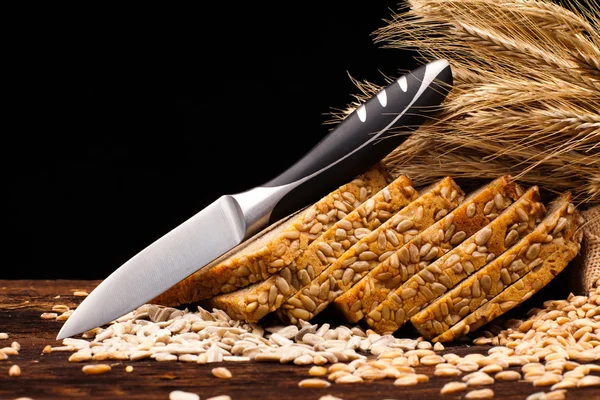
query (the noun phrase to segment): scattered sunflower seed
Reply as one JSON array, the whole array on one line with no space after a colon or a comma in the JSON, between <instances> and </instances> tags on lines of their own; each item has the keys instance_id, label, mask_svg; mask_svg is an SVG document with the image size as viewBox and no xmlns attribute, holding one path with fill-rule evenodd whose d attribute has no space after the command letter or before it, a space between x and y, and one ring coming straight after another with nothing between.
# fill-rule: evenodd
<instances>
[{"instance_id":1,"label":"scattered sunflower seed","mask_svg":"<svg viewBox=\"0 0 600 400\"><path fill-rule=\"evenodd\" d=\"M307 379L302 380L297 384L301 388L325 388L331 386L331 383L326 380L315 378L309 378Z\"/></svg>"},{"instance_id":2,"label":"scattered sunflower seed","mask_svg":"<svg viewBox=\"0 0 600 400\"><path fill-rule=\"evenodd\" d=\"M216 378L227 379L232 378L232 374L227 368L221 367L216 367L218 368L213 368L211 372L212 372L213 376L218 377Z\"/></svg>"},{"instance_id":3,"label":"scattered sunflower seed","mask_svg":"<svg viewBox=\"0 0 600 400\"><path fill-rule=\"evenodd\" d=\"M21 375L21 369L17 364L13 364L9 369L8 371L8 375L12 377L17 377Z\"/></svg>"},{"instance_id":4,"label":"scattered sunflower seed","mask_svg":"<svg viewBox=\"0 0 600 400\"><path fill-rule=\"evenodd\" d=\"M103 374L108 372L111 371L111 366L107 364L90 364L82 367L82 372L87 375L92 375Z\"/></svg>"},{"instance_id":5,"label":"scattered sunflower seed","mask_svg":"<svg viewBox=\"0 0 600 400\"><path fill-rule=\"evenodd\" d=\"M320 366L312 366L309 370L308 372L310 376L322 376L327 375L328 371L327 368Z\"/></svg>"},{"instance_id":6,"label":"scattered sunflower seed","mask_svg":"<svg viewBox=\"0 0 600 400\"><path fill-rule=\"evenodd\" d=\"M463 382L447 382L442 388L440 392L442 394L453 394L464 390L467 388L467 384Z\"/></svg>"},{"instance_id":7,"label":"scattered sunflower seed","mask_svg":"<svg viewBox=\"0 0 600 400\"><path fill-rule=\"evenodd\" d=\"M182 391L180 390L175 390L170 392L169 396L169 400L200 400L200 396L194 393Z\"/></svg>"},{"instance_id":8,"label":"scattered sunflower seed","mask_svg":"<svg viewBox=\"0 0 600 400\"><path fill-rule=\"evenodd\" d=\"M493 390L489 389L481 389L479 390L474 390L469 392L465 394L464 398L467 399L486 399L493 398L494 394Z\"/></svg>"}]
</instances>

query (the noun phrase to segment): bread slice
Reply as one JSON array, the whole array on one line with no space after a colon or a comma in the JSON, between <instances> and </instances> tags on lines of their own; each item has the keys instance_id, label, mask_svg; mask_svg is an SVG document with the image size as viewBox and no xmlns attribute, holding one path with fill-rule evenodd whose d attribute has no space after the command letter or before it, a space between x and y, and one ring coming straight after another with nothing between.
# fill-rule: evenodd
<instances>
[{"instance_id":1,"label":"bread slice","mask_svg":"<svg viewBox=\"0 0 600 400\"><path fill-rule=\"evenodd\" d=\"M385 299L375 311L383 315L394 313L395 318L381 319L377 320L370 315L366 322L379 332L385 332L397 330L401 326L412 316L416 314L430 302L467 277L472 274L503 253L519 239L532 232L545 215L546 210L540 199L538 187L534 186L516 201L503 211L493 220L449 252L414 275ZM481 291L478 286L472 290ZM450 318L456 318L454 313Z\"/></svg>"},{"instance_id":2,"label":"bread slice","mask_svg":"<svg viewBox=\"0 0 600 400\"><path fill-rule=\"evenodd\" d=\"M402 285L422 269L439 258L486 225L497 216L499 212L507 207L522 195L521 187L511 180L510 176L503 176L487 184L471 194L458 206L434 224L408 242L394 254L371 270L348 294L339 295L338 304L344 302L352 307L352 303L356 297L355 293L368 287L369 295L363 296L362 307L366 322L376 329L380 329L380 324L387 323L393 325L395 320L403 320L404 316L399 313L395 314L400 308L393 304L383 307L381 305L395 289ZM387 279L387 273L401 278L391 282Z\"/></svg>"},{"instance_id":3,"label":"bread slice","mask_svg":"<svg viewBox=\"0 0 600 400\"><path fill-rule=\"evenodd\" d=\"M464 194L451 178L446 178L439 185L424 189L423 194L418 198L399 211L379 229L364 237L350 248L311 282L293 296L277 310L277 315L281 320L296 324L301 320L309 320L326 308L336 297L360 279L372 268L387 258L400 246L406 241L409 241L432 223L436 215L440 217L456 206ZM440 190L438 195L433 195L436 188Z\"/></svg>"},{"instance_id":4,"label":"bread slice","mask_svg":"<svg viewBox=\"0 0 600 400\"><path fill-rule=\"evenodd\" d=\"M328 265L342 255L348 248L375 229L383 225L391 216L418 197L410 179L402 174L387 186L337 222L323 234L311 243L305 251L294 261L267 279L242 289L214 297L208 300L209 307L222 309L233 318L250 322L256 322L269 313L274 311L298 291L302 286L307 285Z\"/></svg>"},{"instance_id":5,"label":"bread slice","mask_svg":"<svg viewBox=\"0 0 600 400\"><path fill-rule=\"evenodd\" d=\"M373 250L379 257L371 261L370 270L379 268L379 264L388 265L396 265L398 256L392 253L393 259L385 258L382 262L380 258L383 253L395 252L416 237L423 231L439 220L439 216L453 210L463 201L465 193L451 177L447 177L421 191L420 197L406 209L397 215L397 220L401 216L407 216L400 221L390 221L394 223L382 225L377 231L377 236L382 235L386 238L397 238L390 246L373 246ZM363 301L367 304L370 300L371 293L375 290L370 284L363 284L371 273L370 273L334 300L335 306L348 321L355 323L362 319L364 315ZM389 287L397 287L407 270L395 269L379 273L378 279Z\"/></svg>"},{"instance_id":6,"label":"bread slice","mask_svg":"<svg viewBox=\"0 0 600 400\"><path fill-rule=\"evenodd\" d=\"M520 260L527 263L527 271L522 277L511 284L498 294L443 332L434 331L433 336L426 336L436 342L448 342L453 341L477 329L529 299L559 274L580 251L583 233L580 228L584 220L570 201L570 193L562 195L557 201L555 205L551 205L549 215L532 234L523 239L520 243L524 243L529 246L522 247L518 254ZM421 330L425 334L429 335L432 330Z\"/></svg>"},{"instance_id":7,"label":"bread slice","mask_svg":"<svg viewBox=\"0 0 600 400\"><path fill-rule=\"evenodd\" d=\"M365 201L375 193L380 191L391 181L391 177L383 163L379 163L352 181L341 186L310 206L291 217L267 227L256 235L181 281L152 300L153 304L172 306L196 302L223 293L227 293L265 279L291 263L316 239L334 224Z\"/></svg>"}]
</instances>

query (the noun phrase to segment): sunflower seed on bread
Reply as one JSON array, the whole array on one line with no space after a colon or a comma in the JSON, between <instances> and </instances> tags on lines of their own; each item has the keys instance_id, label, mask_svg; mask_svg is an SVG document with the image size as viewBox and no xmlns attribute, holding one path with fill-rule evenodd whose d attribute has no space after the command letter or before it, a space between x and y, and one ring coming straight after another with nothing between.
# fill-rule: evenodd
<instances>
[{"instance_id":1,"label":"sunflower seed on bread","mask_svg":"<svg viewBox=\"0 0 600 400\"><path fill-rule=\"evenodd\" d=\"M153 299L151 303L169 306L175 306L199 301L223 293L227 293L265 279L291 263L319 236L378 191L382 190L391 180L390 174L382 163L379 163L350 182L341 186L305 209L287 218L264 229L256 235L199 270Z\"/></svg>"},{"instance_id":2,"label":"sunflower seed on bread","mask_svg":"<svg viewBox=\"0 0 600 400\"><path fill-rule=\"evenodd\" d=\"M378 260L373 260L374 268L379 268L379 264L388 265L395 265L397 254L391 254L392 258L379 259L384 253L395 252L407 243L412 241L418 234L434 224L441 210L450 211L457 207L464 198L464 192L451 177L446 177L435 184L421 190L419 198L398 214L398 216L409 216L399 221L391 221L377 229L378 246L371 249L378 255ZM364 317L363 301L369 302L371 295L375 290L370 279L368 284L363 284L369 275L368 275L335 299L334 305L349 322L357 322ZM394 287L399 285L405 271L398 268L390 268L379 273L378 277L381 282L385 281L387 287ZM392 246L379 246L381 236L385 242L391 241Z\"/></svg>"},{"instance_id":3,"label":"sunflower seed on bread","mask_svg":"<svg viewBox=\"0 0 600 400\"><path fill-rule=\"evenodd\" d=\"M508 176L503 176L484 185L472 193L457 207L400 249L385 262L380 264L367 275L361 285L370 284L374 287L367 301L362 304L365 315L365 321L370 327L378 332L387 332L397 330L411 314L407 315L402 306L402 300L417 294L415 290L411 290L397 292L399 288L421 270L438 259L484 227L497 217L497 215L509 206L523 194L522 188ZM379 279L380 273L395 270L399 270L402 278L394 287Z\"/></svg>"},{"instance_id":4,"label":"sunflower seed on bread","mask_svg":"<svg viewBox=\"0 0 600 400\"><path fill-rule=\"evenodd\" d=\"M349 248L361 238L380 226L384 226L386 221L399 210L417 198L418 194L414 189L411 181L406 175L401 175L388 185L336 223L317 239L313 241L301 255L282 269L265 280L233 292L219 295L208 300L210 307L222 309L233 318L250 322L256 322L269 313L274 311L298 291L302 287L309 284L327 266L336 260Z\"/></svg>"},{"instance_id":5,"label":"sunflower seed on bread","mask_svg":"<svg viewBox=\"0 0 600 400\"><path fill-rule=\"evenodd\" d=\"M520 241L532 245L519 249L518 256L523 262L527 262L528 270L525 274L494 297L488 300L472 312L443 332L434 332L433 342L447 342L455 340L477 329L529 299L546 285L563 270L581 249L582 232L580 228L584 221L580 214L572 203L570 192L561 196L550 204L548 216L539 225L534 232ZM416 326L418 330L428 334L431 330L423 330L421 326Z\"/></svg>"},{"instance_id":6,"label":"sunflower seed on bread","mask_svg":"<svg viewBox=\"0 0 600 400\"><path fill-rule=\"evenodd\" d=\"M528 190L516 201L500 213L498 217L440 258L417 273L395 291L396 297L390 297L382 303L382 307L388 306L393 310L402 309L405 316L414 315L418 320L419 311L426 307L430 303L470 275L475 273L501 255L519 239L533 231L545 215L546 209L540 198L538 187L534 186ZM466 301L454 303L444 316L449 322L458 320L469 312ZM483 291L490 291L488 278L473 282L473 287L460 283L463 291L479 295ZM383 321L376 325L378 329L392 329L403 321L397 320L393 322ZM414 292L413 296L405 296L406 291Z\"/></svg>"}]
</instances>

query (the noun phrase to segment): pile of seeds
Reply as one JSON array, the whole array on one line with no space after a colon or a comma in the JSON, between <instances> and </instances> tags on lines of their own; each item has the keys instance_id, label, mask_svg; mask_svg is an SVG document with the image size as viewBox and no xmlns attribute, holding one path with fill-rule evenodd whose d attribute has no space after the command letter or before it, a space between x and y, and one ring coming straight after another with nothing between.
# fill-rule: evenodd
<instances>
[{"instance_id":1,"label":"pile of seeds","mask_svg":"<svg viewBox=\"0 0 600 400\"><path fill-rule=\"evenodd\" d=\"M175 361L202 364L221 362L274 362L310 366L307 378L299 382L299 387L328 387L333 384L354 384L368 381L390 379L395 386L412 386L440 377L457 377L457 381L448 383L440 390L443 395L465 392L465 398L488 398L493 396L493 384L497 381L523 380L537 387L548 388L552 391L536 393L530 399L560 399L565 397L565 389L600 385L600 323L600 288L596 288L589 296L570 296L565 300L546 301L541 309L531 309L526 320L507 319L502 329L487 331L472 341L478 345L490 345L487 354L473 353L463 357L446 351L442 343L432 343L422 338L399 338L392 335L381 335L359 326L332 326L326 323L319 325L302 321L297 325L278 325L264 326L232 319L220 309L209 311L198 306L197 312L147 304L116 320L107 327L94 329L83 334L83 339L68 338L63 340L62 346L45 346L44 354L59 351L72 352L69 362L153 359L157 361ZM432 377L419 372L415 369L421 366L434 366ZM231 376L227 369L213 369L215 377L226 378ZM520 372L510 367L520 367Z\"/></svg>"},{"instance_id":2,"label":"pile of seeds","mask_svg":"<svg viewBox=\"0 0 600 400\"><path fill-rule=\"evenodd\" d=\"M600 302L600 287L596 287L588 296L576 296L572 294L565 300L551 300L544 302L542 309L530 309L526 320L511 319L506 321L506 329L502 329L497 335L488 334L474 339L474 344L488 344L497 345L490 350L497 349L506 355L508 359L523 360L527 359L531 362L512 365L521 365L524 380L530 382L535 386L551 386L552 390L568 389L591 386L600 386L600 376L591 375L592 372L600 372Z\"/></svg>"}]
</instances>

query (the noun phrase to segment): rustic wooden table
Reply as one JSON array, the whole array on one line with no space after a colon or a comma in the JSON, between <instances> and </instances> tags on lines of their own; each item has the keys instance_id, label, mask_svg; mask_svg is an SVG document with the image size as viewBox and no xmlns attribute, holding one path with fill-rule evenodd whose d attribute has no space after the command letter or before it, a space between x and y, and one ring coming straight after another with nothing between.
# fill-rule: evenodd
<instances>
[{"instance_id":1,"label":"rustic wooden table","mask_svg":"<svg viewBox=\"0 0 600 400\"><path fill-rule=\"evenodd\" d=\"M284 364L250 362L244 363L223 363L203 365L172 362L157 362L149 359L132 362L114 362L111 372L101 375L84 375L81 370L82 365L67 360L71 352L58 352L42 355L42 349L49 344L53 346L62 345L55 338L63 322L40 319L41 313L50 311L53 305L64 304L72 308L76 307L83 299L73 295L74 289L91 291L100 281L60 280L0 280L0 332L7 332L10 336L8 340L0 340L0 348L9 346L12 341L20 342L21 348L19 354L0 362L0 399L7 400L28 397L35 400L48 399L138 399L142 400L168 399L171 391L180 390L198 393L203 400L218 395L227 394L234 400L304 399L315 400L328 393L346 400L357 399L403 399L408 400L447 399L451 400L460 399L465 395L440 395L440 389L446 383L457 378L433 377L433 367L417 367L418 372L428 374L431 378L429 382L410 387L395 387L391 379L348 385L334 384L324 389L300 389L297 382L308 377L308 367ZM529 394L550 389L535 388L529 382L499 382L493 385L496 400L525 399ZM600 399L600 388L583 388L571 390L566 394L569 399ZM463 343L446 347L445 352L453 352L462 355L475 352L485 353L488 346L470 346ZM233 373L233 379L219 380L211 375L211 369L220 364L225 365ZM17 377L9 377L8 370L12 364L18 364L23 372ZM128 374L125 370L126 365L132 365L135 369Z\"/></svg>"}]
</instances>

